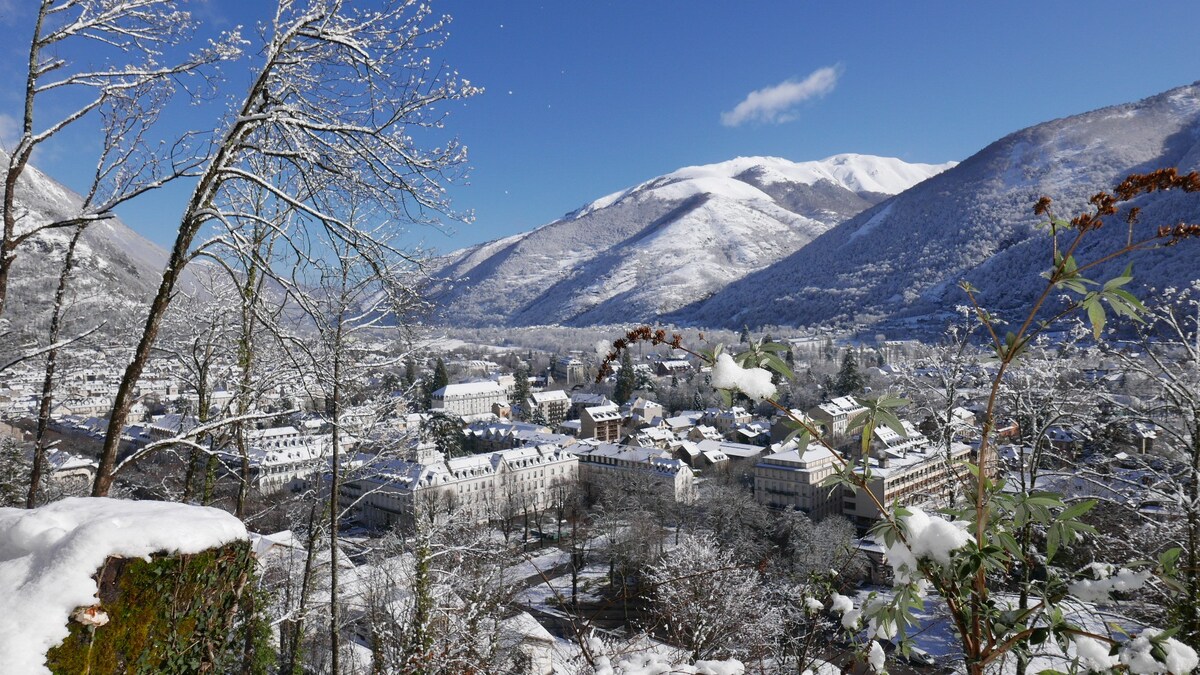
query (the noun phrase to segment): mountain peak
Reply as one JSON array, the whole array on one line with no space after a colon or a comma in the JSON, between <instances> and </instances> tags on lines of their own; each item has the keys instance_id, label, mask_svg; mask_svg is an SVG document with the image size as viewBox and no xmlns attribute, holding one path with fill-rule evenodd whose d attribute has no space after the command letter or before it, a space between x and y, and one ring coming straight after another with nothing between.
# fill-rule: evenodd
<instances>
[{"instance_id":1,"label":"mountain peak","mask_svg":"<svg viewBox=\"0 0 1200 675\"><path fill-rule=\"evenodd\" d=\"M896 192L938 173L949 165L916 165L896 159L847 154L815 162L795 162L775 157L741 157L715 164L685 167L594 201L560 219L532 231L449 254L437 276L443 280L431 290L444 307L449 323L528 325L558 323L581 325L632 320L648 321L710 295L741 276L764 267L797 250L823 232Z\"/></svg>"},{"instance_id":2,"label":"mountain peak","mask_svg":"<svg viewBox=\"0 0 1200 675\"><path fill-rule=\"evenodd\" d=\"M739 200L772 200L761 190L764 186L782 183L811 186L824 180L852 192L891 195L897 194L934 175L954 166L958 163L922 164L905 162L901 159L851 153L843 153L817 161L797 162L774 156L746 156L707 165L687 166L601 198L567 214L564 219L578 218L600 209L609 207L625 199L650 193L667 200L683 199L699 194L705 194Z\"/></svg>"},{"instance_id":3,"label":"mountain peak","mask_svg":"<svg viewBox=\"0 0 1200 675\"><path fill-rule=\"evenodd\" d=\"M950 309L965 300L957 286L964 279L981 290L981 299L993 312L1024 307L1044 288L1041 274L1050 263L1044 232L1039 228L1031 206L1042 194L1052 197L1060 214L1071 214L1087 207L1089 197L1098 190L1109 189L1127 175L1173 166L1184 172L1200 169L1200 84L1192 84L1143 99L1046 122L1008 134L928 183L912 188L832 228L795 253L764 270L747 275L704 300L666 318L708 326L753 327L778 323L783 316L794 325L814 325L827 322L908 331L921 322L933 326L952 314ZM1200 277L1196 254L1184 246L1168 250L1141 253L1097 271L1096 278L1118 274L1124 262L1135 262L1135 283L1150 287L1183 286ZM1194 198L1170 192L1139 197L1142 223L1195 222L1198 210ZM1113 227L1090 237L1076 253L1082 259L1099 257L1125 243L1126 229ZM841 157L822 161L868 166L873 162ZM763 288L779 289L764 302Z\"/></svg>"}]
</instances>

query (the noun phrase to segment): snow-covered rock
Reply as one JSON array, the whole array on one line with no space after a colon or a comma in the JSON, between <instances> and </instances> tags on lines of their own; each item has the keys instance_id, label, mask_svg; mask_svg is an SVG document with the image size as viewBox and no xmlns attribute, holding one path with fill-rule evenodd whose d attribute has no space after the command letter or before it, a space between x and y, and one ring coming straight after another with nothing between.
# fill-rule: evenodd
<instances>
[{"instance_id":1,"label":"snow-covered rock","mask_svg":"<svg viewBox=\"0 0 1200 675\"><path fill-rule=\"evenodd\" d=\"M46 652L68 636L68 620L78 608L90 608L99 603L97 582L93 577L108 557L147 557L156 552L192 554L249 537L243 524L233 516L218 509L173 503L95 498L70 498L32 510L0 508L0 659L4 672L25 674L50 673L45 664ZM101 610L83 613L76 619L100 626L106 622Z\"/></svg>"}]
</instances>

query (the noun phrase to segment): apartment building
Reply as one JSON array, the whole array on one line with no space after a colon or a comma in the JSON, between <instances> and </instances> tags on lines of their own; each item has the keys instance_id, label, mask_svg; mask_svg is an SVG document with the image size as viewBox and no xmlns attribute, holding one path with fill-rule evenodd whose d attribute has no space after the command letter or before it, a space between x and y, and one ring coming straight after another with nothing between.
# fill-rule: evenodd
<instances>
[{"instance_id":1,"label":"apartment building","mask_svg":"<svg viewBox=\"0 0 1200 675\"><path fill-rule=\"evenodd\" d=\"M906 434L902 435L886 427L877 429L869 457L857 459L856 473L866 478L867 490L823 487L822 483L843 465L843 461L830 450L814 442L802 452L792 444L762 458L754 467L755 499L761 503L778 508L797 508L818 519L836 514L844 515L865 530L881 516L872 496L886 506L895 501L903 505L930 505L944 502L952 485L954 463L969 457L971 451L968 445L956 443L951 446L948 459L944 448L933 444L909 422L903 422Z\"/></svg>"},{"instance_id":2,"label":"apartment building","mask_svg":"<svg viewBox=\"0 0 1200 675\"><path fill-rule=\"evenodd\" d=\"M528 417L533 420L535 413L550 427L555 428L565 420L572 401L565 391L561 390L549 390L551 391L533 392L525 403Z\"/></svg>"},{"instance_id":3,"label":"apartment building","mask_svg":"<svg viewBox=\"0 0 1200 675\"><path fill-rule=\"evenodd\" d=\"M580 437L584 439L595 439L601 442L614 443L620 440L623 418L619 409L615 404L584 408L580 416Z\"/></svg>"},{"instance_id":4,"label":"apartment building","mask_svg":"<svg viewBox=\"0 0 1200 675\"><path fill-rule=\"evenodd\" d=\"M868 410L852 397L848 396L835 398L828 402L820 404L809 410L808 414L811 419L823 425L827 433L836 436L845 436L853 427L854 421Z\"/></svg>"},{"instance_id":5,"label":"apartment building","mask_svg":"<svg viewBox=\"0 0 1200 675\"><path fill-rule=\"evenodd\" d=\"M694 473L684 461L671 457L670 452L659 449L620 445L592 440L585 440L570 448L579 459L579 480L586 488L593 489L608 485L637 482L643 482L668 494L677 502L691 503L695 498Z\"/></svg>"}]
</instances>

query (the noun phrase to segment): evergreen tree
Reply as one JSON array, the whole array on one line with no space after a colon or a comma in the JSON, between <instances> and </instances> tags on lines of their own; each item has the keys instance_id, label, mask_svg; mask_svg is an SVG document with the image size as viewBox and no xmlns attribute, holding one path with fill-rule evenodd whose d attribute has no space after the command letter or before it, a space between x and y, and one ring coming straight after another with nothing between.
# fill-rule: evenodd
<instances>
[{"instance_id":1,"label":"evergreen tree","mask_svg":"<svg viewBox=\"0 0 1200 675\"><path fill-rule=\"evenodd\" d=\"M703 396L698 390L694 392L692 403L694 410L704 410L706 406L705 407Z\"/></svg>"},{"instance_id":2,"label":"evergreen tree","mask_svg":"<svg viewBox=\"0 0 1200 675\"><path fill-rule=\"evenodd\" d=\"M449 383L449 376L443 360L440 356L436 361L435 368L431 385L431 393L448 385Z\"/></svg>"},{"instance_id":3,"label":"evergreen tree","mask_svg":"<svg viewBox=\"0 0 1200 675\"><path fill-rule=\"evenodd\" d=\"M515 383L512 402L516 404L522 404L531 396L531 390L529 382L530 372L526 366L522 365L517 367L514 373Z\"/></svg>"},{"instance_id":4,"label":"evergreen tree","mask_svg":"<svg viewBox=\"0 0 1200 675\"><path fill-rule=\"evenodd\" d=\"M636 385L636 377L631 356L627 349L622 353L620 369L617 375L614 396L615 401L618 405L626 403L633 395Z\"/></svg>"},{"instance_id":5,"label":"evergreen tree","mask_svg":"<svg viewBox=\"0 0 1200 675\"><path fill-rule=\"evenodd\" d=\"M512 405L520 407L520 417L527 420L527 412L525 409L528 401L531 395L531 391L529 383L529 371L526 366L520 365L514 373L515 385L511 401Z\"/></svg>"},{"instance_id":6,"label":"evergreen tree","mask_svg":"<svg viewBox=\"0 0 1200 675\"><path fill-rule=\"evenodd\" d=\"M466 454L467 439L460 420L455 417L436 411L421 423L420 432L424 440L433 443L438 451L442 452L448 458Z\"/></svg>"},{"instance_id":7,"label":"evergreen tree","mask_svg":"<svg viewBox=\"0 0 1200 675\"><path fill-rule=\"evenodd\" d=\"M852 351L847 350L843 359L842 365L833 383L833 392L835 396L843 396L860 394L863 390L865 383L865 378L859 371Z\"/></svg>"},{"instance_id":8,"label":"evergreen tree","mask_svg":"<svg viewBox=\"0 0 1200 675\"><path fill-rule=\"evenodd\" d=\"M25 507L25 498L29 485L29 479L31 463L28 457L12 439L5 438L0 441L0 507Z\"/></svg>"},{"instance_id":9,"label":"evergreen tree","mask_svg":"<svg viewBox=\"0 0 1200 675\"><path fill-rule=\"evenodd\" d=\"M418 400L423 411L429 411L432 407L432 395L433 389L431 381L429 377L420 379L419 386Z\"/></svg>"},{"instance_id":10,"label":"evergreen tree","mask_svg":"<svg viewBox=\"0 0 1200 675\"><path fill-rule=\"evenodd\" d=\"M748 326L744 325L739 338L739 342L745 344L750 343L750 332Z\"/></svg>"},{"instance_id":11,"label":"evergreen tree","mask_svg":"<svg viewBox=\"0 0 1200 675\"><path fill-rule=\"evenodd\" d=\"M411 356L406 359L404 381L406 387L411 387L417 382L415 359Z\"/></svg>"},{"instance_id":12,"label":"evergreen tree","mask_svg":"<svg viewBox=\"0 0 1200 675\"><path fill-rule=\"evenodd\" d=\"M549 421L547 420L545 415L540 408L534 408L528 416L527 421L530 423L543 426L549 426Z\"/></svg>"}]
</instances>

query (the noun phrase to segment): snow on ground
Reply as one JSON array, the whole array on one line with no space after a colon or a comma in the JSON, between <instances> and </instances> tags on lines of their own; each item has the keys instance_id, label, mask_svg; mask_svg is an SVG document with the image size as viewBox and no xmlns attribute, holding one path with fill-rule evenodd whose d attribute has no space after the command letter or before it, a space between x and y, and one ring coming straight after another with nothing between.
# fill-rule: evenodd
<instances>
[{"instance_id":1,"label":"snow on ground","mask_svg":"<svg viewBox=\"0 0 1200 675\"><path fill-rule=\"evenodd\" d=\"M7 673L50 673L45 664L45 653L68 636L68 618L75 609L98 604L98 586L93 576L109 556L146 557L158 551L191 554L249 537L243 524L232 515L218 509L163 502L117 500L105 498L70 498L32 510L0 508L0 587L7 590L0 597L0 658ZM108 619L102 612L92 618L99 626Z\"/></svg>"},{"instance_id":2,"label":"snow on ground","mask_svg":"<svg viewBox=\"0 0 1200 675\"><path fill-rule=\"evenodd\" d=\"M572 586L571 576L569 572L549 580L532 583L529 587L518 593L515 599L520 604L539 610L552 613L560 613L558 607L560 602L570 602ZM590 564L580 571L579 576L577 599L582 602L598 602L603 599L590 591L607 584L608 569L606 564Z\"/></svg>"},{"instance_id":3,"label":"snow on ground","mask_svg":"<svg viewBox=\"0 0 1200 675\"><path fill-rule=\"evenodd\" d=\"M506 574L509 579L515 582L529 580L533 583L539 583L543 574L558 566L566 564L570 561L570 552L555 548L535 557L531 557L522 562L507 569Z\"/></svg>"}]
</instances>

